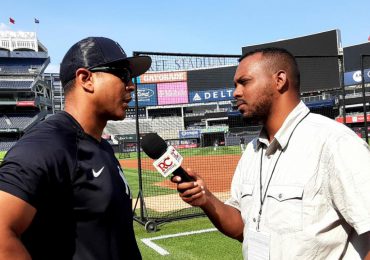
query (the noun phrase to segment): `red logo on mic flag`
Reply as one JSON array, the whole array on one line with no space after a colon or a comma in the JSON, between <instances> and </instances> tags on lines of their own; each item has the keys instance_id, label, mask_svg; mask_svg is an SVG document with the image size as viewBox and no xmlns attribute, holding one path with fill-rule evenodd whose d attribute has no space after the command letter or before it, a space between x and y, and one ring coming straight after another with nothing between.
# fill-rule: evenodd
<instances>
[{"instance_id":1,"label":"red logo on mic flag","mask_svg":"<svg viewBox=\"0 0 370 260\"><path fill-rule=\"evenodd\" d=\"M15 24L15 20L14 19L10 17L9 19L9 23L14 24Z\"/></svg>"},{"instance_id":2,"label":"red logo on mic flag","mask_svg":"<svg viewBox=\"0 0 370 260\"><path fill-rule=\"evenodd\" d=\"M172 173L181 166L182 160L183 162L183 157L177 152L173 146L169 146L166 151L161 157L154 161L153 165L162 176L166 177Z\"/></svg>"}]
</instances>

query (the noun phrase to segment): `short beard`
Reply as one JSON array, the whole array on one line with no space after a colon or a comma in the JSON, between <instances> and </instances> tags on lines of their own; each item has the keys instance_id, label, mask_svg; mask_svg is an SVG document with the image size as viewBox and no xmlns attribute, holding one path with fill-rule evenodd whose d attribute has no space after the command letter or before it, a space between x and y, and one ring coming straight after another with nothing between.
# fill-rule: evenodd
<instances>
[{"instance_id":1,"label":"short beard","mask_svg":"<svg viewBox=\"0 0 370 260\"><path fill-rule=\"evenodd\" d=\"M273 94L268 92L267 92L262 96L261 96L259 100L254 104L253 110L249 111L249 113L245 114L243 114L243 118L248 121L262 123L266 122L271 110Z\"/></svg>"}]
</instances>

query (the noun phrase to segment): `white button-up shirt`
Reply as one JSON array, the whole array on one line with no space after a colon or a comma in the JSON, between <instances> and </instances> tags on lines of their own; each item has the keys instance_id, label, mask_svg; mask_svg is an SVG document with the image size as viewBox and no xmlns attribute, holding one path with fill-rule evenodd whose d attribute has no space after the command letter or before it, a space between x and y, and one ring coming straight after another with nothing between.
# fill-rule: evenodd
<instances>
[{"instance_id":1,"label":"white button-up shirt","mask_svg":"<svg viewBox=\"0 0 370 260\"><path fill-rule=\"evenodd\" d=\"M270 144L262 130L258 138L249 143L238 164L232 181L231 198L225 203L239 209L245 224L244 231L243 254L247 260L247 238L249 234L249 229L257 230L261 200L260 191L262 185L262 199L266 193L260 218L259 231L268 233L270 237L269 245L270 259L362 259L368 250L365 241L360 241L358 236L370 230L370 150L368 145L351 130L343 125L323 116L311 113L305 104L301 102L288 116Z\"/></svg>"}]
</instances>

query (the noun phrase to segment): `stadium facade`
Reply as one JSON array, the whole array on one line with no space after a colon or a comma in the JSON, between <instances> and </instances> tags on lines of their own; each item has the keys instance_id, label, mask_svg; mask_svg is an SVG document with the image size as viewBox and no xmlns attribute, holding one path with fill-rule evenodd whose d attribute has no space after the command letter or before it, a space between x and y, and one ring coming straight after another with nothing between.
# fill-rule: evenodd
<instances>
[{"instance_id":1,"label":"stadium facade","mask_svg":"<svg viewBox=\"0 0 370 260\"><path fill-rule=\"evenodd\" d=\"M210 189L222 200L227 199L232 175L241 152L239 145L242 139L246 142L258 135L260 127L257 123L242 119L233 102L233 78L240 55L221 55L199 54L134 52L134 55L150 55L153 61L151 68L147 73L134 79L137 88L132 97L126 119L122 121L109 121L104 131L103 137L109 140L117 153L127 158L134 152L138 151L137 147L140 143L140 137L147 133L156 132L170 144L180 149L185 159L193 157L190 165L205 177ZM301 71L301 98L312 111L326 116L348 125L361 137L368 138L368 130L370 94L370 42L342 48L339 29L287 40L242 47L242 53L261 47L284 47L295 55ZM30 128L50 115L64 109L64 97L58 73L43 73L50 61L47 50L32 32L0 32L0 149L5 152ZM138 152L132 159L123 161L135 163L124 168L138 167L134 171L139 175L139 191L134 210L141 210L134 219L145 225L148 231L155 231L157 224L168 221L196 216L204 214L197 208L190 208L172 197L178 195L153 169L152 163Z\"/></svg>"},{"instance_id":2,"label":"stadium facade","mask_svg":"<svg viewBox=\"0 0 370 260\"><path fill-rule=\"evenodd\" d=\"M134 140L136 133L135 119L137 114L140 121L141 132L159 132L165 139L174 140L192 136L200 146L212 145L215 140L204 138L210 133L220 133L213 136L223 145L234 145L238 138L230 139L226 138L226 134L234 133L238 136L252 133L249 139L256 133L256 126L240 119L240 115L233 106L233 77L238 61L239 55L225 55L135 52L134 55L150 55L153 61L150 71L136 79L137 93L132 94L133 99L129 105L128 117L125 121L109 122L103 134L116 144L123 140ZM365 136L367 122L370 118L365 112L369 110L370 56L370 43L366 43L342 48L339 29L282 41L242 47L243 53L259 47L285 47L296 56L302 72L302 100L314 111L350 125L361 136ZM50 61L46 48L38 41L35 32L0 32L0 96L1 122L0 129L2 150L7 149L28 129L48 115L64 109L64 99L58 73L43 73ZM169 127L173 131L166 131ZM136 95L138 100L135 104Z\"/></svg>"},{"instance_id":3,"label":"stadium facade","mask_svg":"<svg viewBox=\"0 0 370 260\"><path fill-rule=\"evenodd\" d=\"M47 50L37 39L35 32L22 32L0 31L0 150L5 151L9 149L26 131L43 119L48 115L53 113L53 97L52 86L43 79L43 73L50 62Z\"/></svg>"}]
</instances>

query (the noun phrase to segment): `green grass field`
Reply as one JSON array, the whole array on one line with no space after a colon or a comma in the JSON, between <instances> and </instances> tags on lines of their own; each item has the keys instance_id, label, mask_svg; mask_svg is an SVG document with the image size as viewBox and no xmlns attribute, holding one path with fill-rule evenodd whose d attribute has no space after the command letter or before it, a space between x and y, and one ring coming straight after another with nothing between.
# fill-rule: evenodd
<instances>
[{"instance_id":1,"label":"green grass field","mask_svg":"<svg viewBox=\"0 0 370 260\"><path fill-rule=\"evenodd\" d=\"M163 181L163 177L159 174L154 171L150 171L142 170L142 183L146 185L143 189L145 193L145 197L155 196L176 193L173 189L157 186L152 184ZM240 146L220 146L216 151L211 147L198 148L184 149L179 150L183 157L198 156L205 156L235 154L240 155ZM134 196L138 194L139 190L138 175L137 169L129 169L123 168L124 172L130 186L132 192ZM131 153L126 160L133 160L137 159L136 153ZM142 158L147 158L147 156L143 153L141 153ZM117 158L120 158L119 154L115 154ZM125 160L124 158L120 160Z\"/></svg>"},{"instance_id":2,"label":"green grass field","mask_svg":"<svg viewBox=\"0 0 370 260\"><path fill-rule=\"evenodd\" d=\"M192 259L233 260L242 259L242 251L240 242L227 237L218 231L214 229L214 227L207 217L195 217L197 218L162 223L157 226L157 231L152 233L148 233L143 225L135 221L134 225L137 241L144 260L147 259ZM144 189L145 197L163 195L178 192L175 190L154 185L154 183L163 181L163 177L152 172L143 170L142 178L145 185ZM240 149L238 145L231 147L219 147L215 152L213 147L189 149L184 149L180 150L181 155L186 156L236 154L240 154ZM124 169L124 172L130 186L135 201L139 191L138 174L136 169ZM144 243L143 240L148 240L167 252L168 254L162 255L154 249ZM130 159L137 159L136 154L130 154ZM156 215L156 213L151 213L149 208L148 215ZM214 230L202 233L196 233L198 232L208 231L210 229ZM138 208L135 213L140 216ZM186 235L182 233L191 233ZM144 154L143 158L147 157Z\"/></svg>"},{"instance_id":3,"label":"green grass field","mask_svg":"<svg viewBox=\"0 0 370 260\"><path fill-rule=\"evenodd\" d=\"M143 225L134 221L134 227L137 241L144 260L160 259L179 260L177 259L202 260L235 260L242 259L242 254L241 243L225 236L218 231L210 231L202 233L195 233L206 231L210 229L214 229L214 227L207 217L198 217L196 218L162 223L157 226L157 231L152 233L148 233ZM236 147L221 147L215 152L212 148L186 149L188 156L190 151L196 155L231 153L240 153ZM129 169L124 169L125 174L133 194L135 201L139 190L139 186L137 170ZM151 189L146 192L146 196L176 193L176 191L166 188L153 185ZM142 174L143 182L150 183L161 181L163 178L156 174ZM158 252L144 243L145 239L151 241L169 254L162 255ZM6 152L0 152L0 160L4 157ZM184 235L185 231L191 234ZM183 155L185 150L180 151Z\"/></svg>"},{"instance_id":4,"label":"green grass field","mask_svg":"<svg viewBox=\"0 0 370 260\"><path fill-rule=\"evenodd\" d=\"M180 153L181 155L186 156L194 156L201 155L199 156L212 155L217 155L236 154L240 154L240 147L238 146L219 146L215 151L212 145L211 147L204 147L185 149L177 149ZM124 158L132 159L136 159L137 157L137 152L131 152L129 153L121 154L117 153L116 156L119 159L126 159ZM148 158L148 156L143 152L141 152L141 158Z\"/></svg>"},{"instance_id":5,"label":"green grass field","mask_svg":"<svg viewBox=\"0 0 370 260\"><path fill-rule=\"evenodd\" d=\"M235 260L242 259L242 243L227 237L215 229L213 225L207 217L197 217L190 219L167 222L157 225L157 232L148 233L143 225L134 220L134 227L137 241L144 260L160 259L179 260L177 259L202 260ZM206 148L183 149L179 152L184 156L235 154L240 154L240 149L237 145L232 147L219 147L215 152L212 147ZM163 187L157 186L152 184L163 180L163 178L157 174L151 174L143 171L142 177L145 184L152 187L145 191L145 196L155 196L172 193L176 193L176 191ZM128 181L133 195L135 201L139 191L138 173L136 169L124 169L125 175ZM127 159L133 159L137 158L136 153L131 153ZM0 160L2 160L6 152L0 152ZM141 157L145 158L146 156L143 152ZM152 243L151 246L143 242ZM118 153L116 157L120 159Z\"/></svg>"},{"instance_id":6,"label":"green grass field","mask_svg":"<svg viewBox=\"0 0 370 260\"><path fill-rule=\"evenodd\" d=\"M218 231L213 231L202 233L194 233L198 231L201 232L208 229L213 229L214 227L210 221L205 217L196 218L167 223L162 226L160 225L157 232L152 233L148 233L142 225L135 222L134 225L137 241L144 260L161 259L166 259L177 260L181 259L202 260L235 260L242 259L242 245L240 242L227 237ZM143 239L149 239L162 249L169 253L165 255L161 255L159 252L145 244L144 245ZM182 233L186 232L191 233L186 235Z\"/></svg>"}]
</instances>

